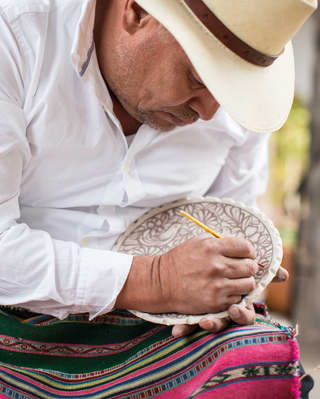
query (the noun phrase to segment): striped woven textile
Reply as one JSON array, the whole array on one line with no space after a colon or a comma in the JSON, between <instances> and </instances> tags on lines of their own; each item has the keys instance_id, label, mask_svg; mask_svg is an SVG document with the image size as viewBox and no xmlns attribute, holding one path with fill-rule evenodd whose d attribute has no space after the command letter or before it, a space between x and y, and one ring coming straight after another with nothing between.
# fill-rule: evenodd
<instances>
[{"instance_id":1,"label":"striped woven textile","mask_svg":"<svg viewBox=\"0 0 320 399\"><path fill-rule=\"evenodd\" d=\"M283 399L299 397L298 348L292 329L282 327L259 315L255 326L232 326L218 334L210 334L199 329L187 337L175 339L171 335L171 328L146 322L125 311L117 311L97 318L90 323L86 315L71 316L62 322L50 316L36 315L26 318L16 312L0 311L0 398L30 399L49 398L126 398L131 399L154 398L214 398L261 399Z\"/></svg>"}]
</instances>

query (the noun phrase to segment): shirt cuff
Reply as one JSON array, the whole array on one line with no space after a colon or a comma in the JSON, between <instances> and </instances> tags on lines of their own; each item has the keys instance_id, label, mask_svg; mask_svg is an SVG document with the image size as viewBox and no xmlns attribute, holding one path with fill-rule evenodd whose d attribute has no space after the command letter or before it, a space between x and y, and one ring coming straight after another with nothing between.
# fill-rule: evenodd
<instances>
[{"instance_id":1,"label":"shirt cuff","mask_svg":"<svg viewBox=\"0 0 320 399\"><path fill-rule=\"evenodd\" d=\"M87 248L81 248L80 253L80 260L79 277L77 290L78 296L76 302L80 307L86 308L90 315L90 320L99 315L105 313L110 312L113 308L117 298L128 276L134 256L121 253L103 250Z\"/></svg>"}]
</instances>

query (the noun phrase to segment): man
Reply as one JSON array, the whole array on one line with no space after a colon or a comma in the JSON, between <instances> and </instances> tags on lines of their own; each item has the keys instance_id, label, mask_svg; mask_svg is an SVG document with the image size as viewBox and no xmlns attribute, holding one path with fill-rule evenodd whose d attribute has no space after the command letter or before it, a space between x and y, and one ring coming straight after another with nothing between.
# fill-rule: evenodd
<instances>
[{"instance_id":1,"label":"man","mask_svg":"<svg viewBox=\"0 0 320 399\"><path fill-rule=\"evenodd\" d=\"M1 256L0 303L25 309L4 308L2 323L3 348L0 356L2 393L6 397L65 397L72 388L79 397L85 381L90 388L85 393L94 397L150 397L160 393L184 397L213 389L212 378L217 372L220 392L228 375L223 368L208 371L207 364L215 365L200 353L205 341L217 349L216 338L200 330L186 338L176 339L194 331L194 327L176 325L171 338L168 329L151 326L126 314L107 315L114 307L152 312L210 313L227 309L231 319L238 324L251 324L257 319L253 307L244 308L237 305L241 297L255 289L254 275L258 268L253 249L247 241L230 237L219 240L200 238L188 241L159 257L134 257L110 251L116 239L132 221L152 207L188 196L211 195L233 197L252 205L265 188L268 133L280 127L289 112L293 89L292 56L288 41L315 7L315 2L286 1L283 9L274 1L263 1L265 9L281 20L288 9L293 14L284 30L266 41L267 26L248 32L253 20L265 21L252 0L247 2L245 11L234 2L231 10L220 1L136 1L131 0L15 1L0 0L1 20L0 129L1 227L0 250ZM295 369L297 359L287 351L295 348L290 332L268 327L283 345L283 350L264 352L263 379L273 378L273 387L261 385L261 396L283 389L282 398L290 397L293 385L298 385ZM89 312L91 319L104 315L105 327L86 323L87 333L80 329L83 324L65 324L38 314L51 315L60 319L75 320L71 315ZM216 333L227 327L230 319L202 319L200 328ZM240 41L224 24L214 33L220 19L238 20L242 16L244 20L235 31L244 35ZM78 350L92 334L93 343L86 348L98 348L93 363ZM246 379L259 362L248 358L241 369ZM142 365L156 349L160 356L144 370ZM193 368L181 377L186 352ZM246 398L258 391L251 385L245 386ZM196 349L202 366L192 359L191 348ZM51 324L47 330L31 327L45 322ZM13 352L17 338L24 346ZM286 280L286 272L281 268L278 278ZM244 23L250 12L259 16ZM234 394L230 383L224 397ZM110 352L101 354L101 345L107 346ZM266 42L269 52L256 45ZM180 363L170 367L178 353ZM257 327L253 326L250 334L258 334ZM58 343L59 352L52 348L52 343ZM120 358L127 346L126 358ZM178 374L170 380L174 368ZM103 375L103 384L97 380Z\"/></svg>"}]
</instances>

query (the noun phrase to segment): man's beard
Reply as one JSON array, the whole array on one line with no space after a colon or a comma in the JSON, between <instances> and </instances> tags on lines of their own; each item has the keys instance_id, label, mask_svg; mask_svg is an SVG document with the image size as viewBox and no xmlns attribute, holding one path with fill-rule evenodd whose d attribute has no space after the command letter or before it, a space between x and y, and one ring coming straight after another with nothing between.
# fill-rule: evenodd
<instances>
[{"instance_id":1,"label":"man's beard","mask_svg":"<svg viewBox=\"0 0 320 399\"><path fill-rule=\"evenodd\" d=\"M164 121L160 118L157 118L154 111L146 111L137 109L136 112L137 117L140 122L145 124L156 130L164 132L170 131L177 127L178 125ZM181 121L185 121L187 125L195 122L199 119L199 115L195 111L191 110L172 109L166 108L168 109L162 109L158 111L167 113L171 115Z\"/></svg>"},{"instance_id":2,"label":"man's beard","mask_svg":"<svg viewBox=\"0 0 320 399\"><path fill-rule=\"evenodd\" d=\"M176 123L171 123L159 117L155 114L160 111L171 115L176 118L180 121L184 121L189 124L196 122L199 118L198 113L190 108L174 107L163 108L155 111L153 110L146 110L138 108L133 105L127 100L126 96L122 93L121 89L114 85L111 89L113 95L127 113L138 122L142 124L145 124L154 129L161 132L165 132L170 131L177 127Z\"/></svg>"}]
</instances>

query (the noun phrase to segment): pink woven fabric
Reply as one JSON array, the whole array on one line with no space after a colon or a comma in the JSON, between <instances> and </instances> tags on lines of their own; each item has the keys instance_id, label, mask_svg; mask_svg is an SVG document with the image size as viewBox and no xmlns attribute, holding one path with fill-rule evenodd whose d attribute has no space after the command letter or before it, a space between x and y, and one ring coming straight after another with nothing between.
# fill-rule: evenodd
<instances>
[{"instance_id":1,"label":"pink woven fabric","mask_svg":"<svg viewBox=\"0 0 320 399\"><path fill-rule=\"evenodd\" d=\"M210 334L200 330L187 337L177 339L172 337L170 328L145 322L128 313L119 312L101 317L92 323L78 316L64 323L42 315L21 324L14 319L0 314L1 327L0 336L0 398L29 399L68 398L91 398L144 399L148 398L171 399L215 398L224 399L299 399L299 349L293 330L273 323L263 316L258 316L256 324L251 326L234 326L218 334Z\"/></svg>"}]
</instances>

